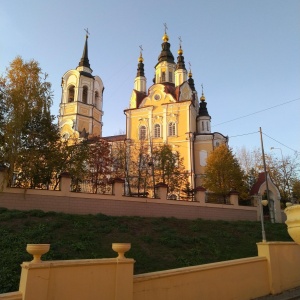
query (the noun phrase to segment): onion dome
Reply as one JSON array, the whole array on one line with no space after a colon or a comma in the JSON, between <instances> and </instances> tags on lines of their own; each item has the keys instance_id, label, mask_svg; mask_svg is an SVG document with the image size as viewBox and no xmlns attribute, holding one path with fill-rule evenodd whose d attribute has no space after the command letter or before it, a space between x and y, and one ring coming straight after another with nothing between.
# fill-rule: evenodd
<instances>
[{"instance_id":1,"label":"onion dome","mask_svg":"<svg viewBox=\"0 0 300 300\"><path fill-rule=\"evenodd\" d=\"M177 59L176 70L180 69L184 69L185 71L185 64L183 55L183 51L181 47L181 44L180 47L178 51L178 55Z\"/></svg>"},{"instance_id":2,"label":"onion dome","mask_svg":"<svg viewBox=\"0 0 300 300\"><path fill-rule=\"evenodd\" d=\"M201 102L200 100L199 115L200 116L207 116L211 117L210 116L207 109L207 103L206 103L204 94L203 89L203 85L202 87L202 94L200 98Z\"/></svg>"},{"instance_id":3,"label":"onion dome","mask_svg":"<svg viewBox=\"0 0 300 300\"><path fill-rule=\"evenodd\" d=\"M170 43L168 43L169 38L167 34L165 33L162 39L163 39L164 42L161 44L162 48L162 50L158 58L158 63L165 61L170 63L174 63L174 57L170 50Z\"/></svg>"},{"instance_id":4,"label":"onion dome","mask_svg":"<svg viewBox=\"0 0 300 300\"><path fill-rule=\"evenodd\" d=\"M188 81L189 85L193 92L194 90L195 92L195 87L193 78L192 77L192 73L190 69L188 76L189 77Z\"/></svg>"},{"instance_id":5,"label":"onion dome","mask_svg":"<svg viewBox=\"0 0 300 300\"><path fill-rule=\"evenodd\" d=\"M138 62L139 62L138 65L137 72L137 76L135 77L144 76L145 76L144 70L144 66L143 62L144 60L142 56L142 52L140 52L140 57L139 55Z\"/></svg>"}]
</instances>

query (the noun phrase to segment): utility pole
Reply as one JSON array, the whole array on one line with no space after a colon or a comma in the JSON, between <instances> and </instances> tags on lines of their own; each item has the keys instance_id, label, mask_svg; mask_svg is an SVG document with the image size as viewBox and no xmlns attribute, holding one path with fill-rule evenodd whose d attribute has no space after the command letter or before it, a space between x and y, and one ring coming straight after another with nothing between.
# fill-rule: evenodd
<instances>
[{"instance_id":1,"label":"utility pole","mask_svg":"<svg viewBox=\"0 0 300 300\"><path fill-rule=\"evenodd\" d=\"M270 203L269 193L268 182L268 174L267 174L265 158L263 142L262 134L262 130L260 126L260 136L262 152L262 156L264 168L265 178L266 184L266 188L267 198L269 205L269 209L270 213L271 223L274 223L275 221L274 216L274 212L273 205L274 204Z\"/></svg>"}]
</instances>

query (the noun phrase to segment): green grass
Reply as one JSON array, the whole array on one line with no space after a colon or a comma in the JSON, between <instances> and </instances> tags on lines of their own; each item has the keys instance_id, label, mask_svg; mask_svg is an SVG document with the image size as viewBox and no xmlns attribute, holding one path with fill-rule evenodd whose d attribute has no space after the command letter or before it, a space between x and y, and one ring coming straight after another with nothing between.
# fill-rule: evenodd
<instances>
[{"instance_id":1,"label":"green grass","mask_svg":"<svg viewBox=\"0 0 300 300\"><path fill-rule=\"evenodd\" d=\"M21 272L20 265L23 261L29 261L33 258L25 251L27 243L51 243L50 252L43 256L44 260L103 258L117 257L111 248L112 242L131 242L132 248L125 256L136 259L135 274L175 268L253 256L257 256L257 250L256 243L261 241L261 222L235 221L237 222L198 220L183 220L172 218L113 217L100 214L94 215L74 215L50 212L46 213L38 210L26 211L8 210L0 207L0 293L17 291ZM288 235L285 224L275 224L265 223L267 241L292 241Z\"/></svg>"}]
</instances>

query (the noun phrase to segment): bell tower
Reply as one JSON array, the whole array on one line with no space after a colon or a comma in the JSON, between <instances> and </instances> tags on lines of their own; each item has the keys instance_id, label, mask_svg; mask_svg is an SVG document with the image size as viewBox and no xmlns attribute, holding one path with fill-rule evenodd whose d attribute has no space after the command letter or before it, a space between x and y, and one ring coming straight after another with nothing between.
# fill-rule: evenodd
<instances>
[{"instance_id":1,"label":"bell tower","mask_svg":"<svg viewBox=\"0 0 300 300\"><path fill-rule=\"evenodd\" d=\"M101 78L92 74L93 70L91 69L88 57L88 38L89 32L86 30L85 42L81 59L76 69L72 69L68 71L63 75L61 84L62 90L62 94L60 106L59 124L62 137L66 139L70 137L83 138L94 136L102 137L103 95L104 87Z\"/></svg>"}]
</instances>

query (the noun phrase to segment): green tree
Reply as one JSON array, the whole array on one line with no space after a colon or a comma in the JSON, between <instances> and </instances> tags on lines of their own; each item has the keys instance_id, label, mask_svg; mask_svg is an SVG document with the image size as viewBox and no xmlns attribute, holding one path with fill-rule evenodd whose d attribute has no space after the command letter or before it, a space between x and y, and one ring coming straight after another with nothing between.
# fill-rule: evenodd
<instances>
[{"instance_id":1,"label":"green tree","mask_svg":"<svg viewBox=\"0 0 300 300\"><path fill-rule=\"evenodd\" d=\"M86 177L88 173L88 167L87 162L89 154L89 147L88 143L86 139L80 140L73 136L68 139L61 139L57 144L57 154L53 161L54 165L56 166L55 173L55 178L56 182L55 184L55 188L57 187L60 181L60 174L65 172L69 173L72 179L72 190L78 192L80 191L80 184Z\"/></svg>"},{"instance_id":2,"label":"green tree","mask_svg":"<svg viewBox=\"0 0 300 300\"><path fill-rule=\"evenodd\" d=\"M19 170L21 166L18 166L18 158L22 152L22 161L26 160L26 155L30 154L29 159L33 159L29 151L25 151L26 147L24 140L37 133L33 131L28 130L28 126L33 126L39 131L43 125L48 126L48 131L58 129L51 126L49 129L49 123L44 121L44 115L49 122L49 112L52 101L51 83L46 81L47 76L43 74L38 62L31 60L26 62L20 57L16 57L10 64L6 71L5 75L0 77L1 103L0 130L1 134L0 145L2 152L2 161L9 166L9 178L11 181L14 170ZM42 122L37 126L36 122Z\"/></svg>"},{"instance_id":3,"label":"green tree","mask_svg":"<svg viewBox=\"0 0 300 300\"><path fill-rule=\"evenodd\" d=\"M153 159L156 182L161 182L168 185L168 193L179 193L187 186L188 180L188 174L184 167L183 160L180 156L178 152L173 152L171 145L165 144L158 146L153 149Z\"/></svg>"},{"instance_id":4,"label":"green tree","mask_svg":"<svg viewBox=\"0 0 300 300\"><path fill-rule=\"evenodd\" d=\"M57 157L59 149L57 148L57 144L60 138L58 127L53 122L54 117L50 115L49 111L35 113L24 125L20 141L21 139L19 154L16 160L15 164L21 172L17 172L16 185L22 186L28 188L44 187L49 188L49 186L52 182L57 167L55 158Z\"/></svg>"},{"instance_id":5,"label":"green tree","mask_svg":"<svg viewBox=\"0 0 300 300\"><path fill-rule=\"evenodd\" d=\"M241 168L231 149L229 149L226 145L222 144L211 152L207 159L207 164L205 170L205 176L203 185L210 191L215 193L223 197L224 203L226 203L226 198L231 190L235 190L239 192L240 196L244 194L245 190L244 173Z\"/></svg>"}]
</instances>

